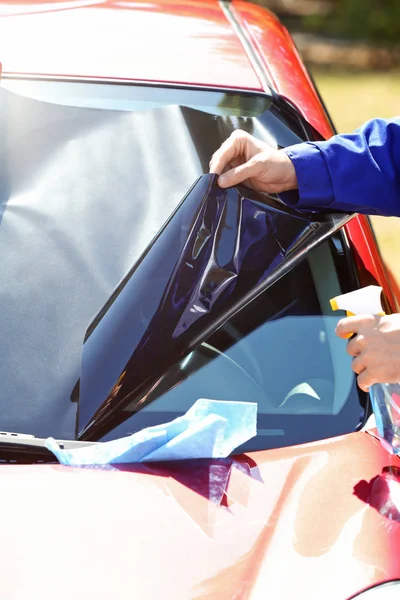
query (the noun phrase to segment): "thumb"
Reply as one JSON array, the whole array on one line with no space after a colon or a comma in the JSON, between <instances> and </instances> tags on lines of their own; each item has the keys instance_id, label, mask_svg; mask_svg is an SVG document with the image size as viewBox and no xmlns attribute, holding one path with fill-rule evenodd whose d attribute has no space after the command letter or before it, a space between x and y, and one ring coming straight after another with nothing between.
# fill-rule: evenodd
<instances>
[{"instance_id":1,"label":"thumb","mask_svg":"<svg viewBox=\"0 0 400 600\"><path fill-rule=\"evenodd\" d=\"M251 160L246 163L233 168L224 173L219 177L218 182L219 186L223 188L231 187L240 183L241 183L250 178L259 175L260 167L259 163L253 160Z\"/></svg>"}]
</instances>

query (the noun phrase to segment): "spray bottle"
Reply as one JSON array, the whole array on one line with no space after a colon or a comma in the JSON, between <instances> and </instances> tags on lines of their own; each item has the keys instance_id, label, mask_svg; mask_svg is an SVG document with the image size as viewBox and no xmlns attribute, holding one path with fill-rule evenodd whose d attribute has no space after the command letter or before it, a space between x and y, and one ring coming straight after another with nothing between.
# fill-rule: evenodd
<instances>
[{"instance_id":1,"label":"spray bottle","mask_svg":"<svg viewBox=\"0 0 400 600\"><path fill-rule=\"evenodd\" d=\"M369 390L372 406L376 421L377 430L383 446L389 453L399 455L400 453L400 383L378 383L371 386ZM377 286L370 286L333 298L330 302L333 310L345 310L348 316L352 316L360 314L365 314L384 315L381 300L382 287ZM352 337L351 333L348 337Z\"/></svg>"}]
</instances>

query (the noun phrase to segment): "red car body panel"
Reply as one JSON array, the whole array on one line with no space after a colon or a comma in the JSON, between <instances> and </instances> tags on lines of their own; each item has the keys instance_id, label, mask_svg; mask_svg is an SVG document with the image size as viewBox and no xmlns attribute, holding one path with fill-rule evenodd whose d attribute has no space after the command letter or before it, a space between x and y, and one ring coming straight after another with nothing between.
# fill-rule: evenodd
<instances>
[{"instance_id":1,"label":"red car body panel","mask_svg":"<svg viewBox=\"0 0 400 600\"><path fill-rule=\"evenodd\" d=\"M379 442L367 433L362 432L318 443L250 454L241 459L252 466L251 477L235 470L227 487L225 507L208 500L210 489L206 480L202 489L197 480L182 482L173 474L150 465L107 470L79 469L48 465L0 467L0 480L3 516L2 539L4 549L0 569L3 598L57 598L61 600L75 598L126 598L184 600L191 598L231 599L297 598L311 600L330 600L345 599L369 586L399 576L400 523L385 516L386 484L381 475L391 463Z\"/></svg>"},{"instance_id":2,"label":"red car body panel","mask_svg":"<svg viewBox=\"0 0 400 600\"><path fill-rule=\"evenodd\" d=\"M120 469L77 469L45 465L0 465L4 551L0 569L4 598L109 598L172 599L206 598L219 600L273 598L344 599L377 583L400 578L400 515L388 513L386 472L397 463L368 432L361 432L334 439L290 448L253 453L240 459L252 466L251 478L234 469L221 507L210 500L208 490L176 476L142 466ZM0 2L0 57L4 73L151 81L263 91L249 55L217 2L157 0L156 4L146 3L82 0L41 2ZM269 11L235 0L231 11L274 88L294 104L322 135L328 138L333 132L308 75L287 32ZM357 216L345 228L361 274L369 275L383 286L390 304L396 309L396 294L386 273L367 218Z\"/></svg>"},{"instance_id":3,"label":"red car body panel","mask_svg":"<svg viewBox=\"0 0 400 600\"><path fill-rule=\"evenodd\" d=\"M280 22L270 11L242 0L234 0L232 5L234 11L251 41L253 46L257 51L274 89L296 106L303 115L325 138L329 138L333 133L309 76L290 36Z\"/></svg>"},{"instance_id":4,"label":"red car body panel","mask_svg":"<svg viewBox=\"0 0 400 600\"><path fill-rule=\"evenodd\" d=\"M78 77L94 77L207 85L262 90L261 85L241 44L217 2L186 0L177 1L157 0L157 4L132 2L72 0L68 2L47 2L0 3L0 61L3 66L3 73L23 73Z\"/></svg>"}]
</instances>

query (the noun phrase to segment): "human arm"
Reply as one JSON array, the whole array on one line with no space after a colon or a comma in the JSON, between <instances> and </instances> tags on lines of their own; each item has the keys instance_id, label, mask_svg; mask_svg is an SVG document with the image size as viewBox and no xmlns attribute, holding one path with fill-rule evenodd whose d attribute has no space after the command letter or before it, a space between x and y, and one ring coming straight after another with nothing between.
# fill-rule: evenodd
<instances>
[{"instance_id":1,"label":"human arm","mask_svg":"<svg viewBox=\"0 0 400 600\"><path fill-rule=\"evenodd\" d=\"M284 149L292 161L296 171L299 192L296 204L297 208L311 208L320 207L372 215L400 216L400 118L387 120L375 119L368 122L351 134L337 135L324 142L309 142ZM284 197L285 201L291 199Z\"/></svg>"},{"instance_id":2,"label":"human arm","mask_svg":"<svg viewBox=\"0 0 400 600\"><path fill-rule=\"evenodd\" d=\"M281 194L282 199L288 204L301 209L321 208L348 212L400 216L400 117L388 120L376 119L368 122L352 134L335 136L324 142L303 142L278 151L242 132L235 132L214 155L210 164L210 171L225 175L219 179L220 187L228 187L244 181L255 189Z\"/></svg>"}]
</instances>

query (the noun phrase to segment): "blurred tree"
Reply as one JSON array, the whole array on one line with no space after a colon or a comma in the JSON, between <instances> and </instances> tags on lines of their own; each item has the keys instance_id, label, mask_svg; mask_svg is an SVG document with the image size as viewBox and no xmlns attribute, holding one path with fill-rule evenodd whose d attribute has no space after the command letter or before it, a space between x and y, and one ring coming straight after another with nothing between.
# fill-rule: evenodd
<instances>
[{"instance_id":1,"label":"blurred tree","mask_svg":"<svg viewBox=\"0 0 400 600\"><path fill-rule=\"evenodd\" d=\"M304 17L303 22L305 27L323 33L356 40L361 40L390 45L398 44L400 39L400 0L332 0L330 14L315 14Z\"/></svg>"},{"instance_id":2,"label":"blurred tree","mask_svg":"<svg viewBox=\"0 0 400 600\"><path fill-rule=\"evenodd\" d=\"M273 10L285 22L293 16L296 20L295 27L325 35L389 45L400 44L400 0L250 0Z\"/></svg>"}]
</instances>

